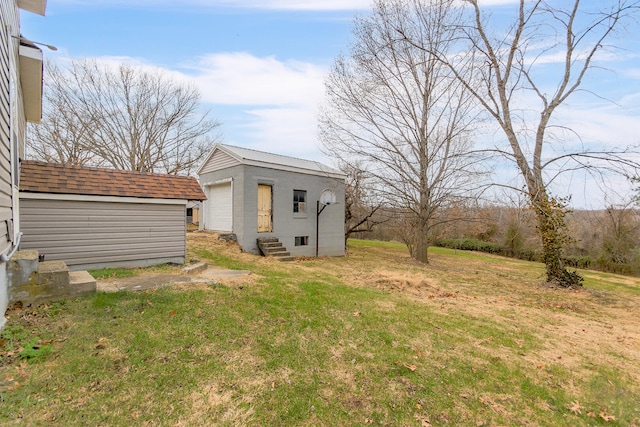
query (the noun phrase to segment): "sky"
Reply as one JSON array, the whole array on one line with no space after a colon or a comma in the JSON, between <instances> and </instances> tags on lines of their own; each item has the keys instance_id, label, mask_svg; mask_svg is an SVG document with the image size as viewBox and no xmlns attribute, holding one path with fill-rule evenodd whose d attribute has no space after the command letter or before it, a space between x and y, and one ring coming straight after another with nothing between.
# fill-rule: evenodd
<instances>
[{"instance_id":1,"label":"sky","mask_svg":"<svg viewBox=\"0 0 640 427\"><path fill-rule=\"evenodd\" d=\"M45 18L21 11L22 35L29 39L56 46L58 51L43 50L45 57L56 61L68 58L96 58L107 61L126 62L150 68L158 68L196 83L201 92L203 108L222 123L220 130L224 143L281 154L331 163L320 151L317 128L317 111L324 98L324 78L336 57L349 51L354 16L367 13L371 4L370 0L48 0ZM624 48L603 63L603 67L584 83L586 92L597 92L601 97L578 95L558 116L580 130L581 142L593 140L617 146L640 143L640 26L630 26L622 39ZM624 180L614 183L615 190L594 191L596 183L577 175L570 175L557 185L573 198L573 206L579 208L597 208L605 204L621 202L628 194L629 185ZM497 17L507 11L512 0L483 0ZM586 0L586 5L602 0Z\"/></svg>"}]
</instances>

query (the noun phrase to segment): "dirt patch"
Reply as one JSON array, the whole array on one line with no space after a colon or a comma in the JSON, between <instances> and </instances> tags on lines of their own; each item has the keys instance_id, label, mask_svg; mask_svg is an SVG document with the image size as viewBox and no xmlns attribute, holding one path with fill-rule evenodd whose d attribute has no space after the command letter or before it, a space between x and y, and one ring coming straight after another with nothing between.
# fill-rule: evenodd
<instances>
[{"instance_id":1,"label":"dirt patch","mask_svg":"<svg viewBox=\"0 0 640 427\"><path fill-rule=\"evenodd\" d=\"M194 393L186 398L190 410L186 417L176 424L178 426L190 426L196 424L201 424L203 420L214 419L218 420L221 424L236 425L250 425L254 412L250 405L251 397L245 394L241 395L226 387L215 382L204 382L202 386Z\"/></svg>"}]
</instances>

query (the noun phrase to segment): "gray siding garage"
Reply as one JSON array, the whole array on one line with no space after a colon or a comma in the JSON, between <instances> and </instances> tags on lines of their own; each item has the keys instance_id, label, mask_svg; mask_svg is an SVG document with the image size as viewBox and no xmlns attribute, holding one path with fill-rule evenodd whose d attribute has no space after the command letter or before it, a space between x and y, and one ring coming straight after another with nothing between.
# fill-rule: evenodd
<instances>
[{"instance_id":1,"label":"gray siding garage","mask_svg":"<svg viewBox=\"0 0 640 427\"><path fill-rule=\"evenodd\" d=\"M186 226L184 204L155 204L135 203L124 199L120 202L111 202L68 200L53 200L31 199L27 197L22 198L20 209L24 237L21 245L21 249L36 249L48 260L64 260L67 265L76 269L93 269L108 266L143 266L169 262L184 263Z\"/></svg>"},{"instance_id":2,"label":"gray siding garage","mask_svg":"<svg viewBox=\"0 0 640 427\"><path fill-rule=\"evenodd\" d=\"M278 238L292 256L315 256L317 247L319 256L344 256L344 175L338 171L316 162L221 144L216 144L197 173L208 200L204 202L201 229L234 233L243 251L259 254L257 238ZM334 195L338 204L326 206L318 217L318 203L322 194L329 192Z\"/></svg>"},{"instance_id":3,"label":"gray siding garage","mask_svg":"<svg viewBox=\"0 0 640 427\"><path fill-rule=\"evenodd\" d=\"M20 249L37 249L47 260L63 260L72 270L91 269L109 267L128 267L145 266L170 262L184 264L186 253L186 206L189 199L205 199L195 178L191 178L93 168L82 168L28 161L23 164L20 212L23 237ZM38 181L46 172L50 172L47 185ZM120 193L118 196L77 193L99 193ZM87 182L87 176L91 176L96 182Z\"/></svg>"}]
</instances>

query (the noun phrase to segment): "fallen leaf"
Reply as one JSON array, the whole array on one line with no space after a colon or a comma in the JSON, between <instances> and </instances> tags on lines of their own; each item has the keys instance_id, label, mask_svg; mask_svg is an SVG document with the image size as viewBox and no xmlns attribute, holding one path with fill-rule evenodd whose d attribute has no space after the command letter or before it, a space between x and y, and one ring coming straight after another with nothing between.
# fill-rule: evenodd
<instances>
[{"instance_id":1,"label":"fallen leaf","mask_svg":"<svg viewBox=\"0 0 640 427\"><path fill-rule=\"evenodd\" d=\"M595 418L596 416L596 414L592 411L588 412L587 415L588 417Z\"/></svg>"},{"instance_id":2,"label":"fallen leaf","mask_svg":"<svg viewBox=\"0 0 640 427\"><path fill-rule=\"evenodd\" d=\"M177 314L177 310L172 310L169 314L170 317L172 317L176 315Z\"/></svg>"},{"instance_id":3,"label":"fallen leaf","mask_svg":"<svg viewBox=\"0 0 640 427\"><path fill-rule=\"evenodd\" d=\"M412 371L413 373L417 368L417 366L408 364L409 363L403 362L403 366Z\"/></svg>"},{"instance_id":4,"label":"fallen leaf","mask_svg":"<svg viewBox=\"0 0 640 427\"><path fill-rule=\"evenodd\" d=\"M612 415L608 415L604 409L601 409L600 412L599 417L605 421L606 422L616 421L616 417Z\"/></svg>"},{"instance_id":5,"label":"fallen leaf","mask_svg":"<svg viewBox=\"0 0 640 427\"><path fill-rule=\"evenodd\" d=\"M580 415L581 413L581 409L583 408L577 400L566 406L571 412L577 415Z\"/></svg>"},{"instance_id":6,"label":"fallen leaf","mask_svg":"<svg viewBox=\"0 0 640 427\"><path fill-rule=\"evenodd\" d=\"M360 317L361 313L358 311L357 311L353 313L353 316L356 317Z\"/></svg>"},{"instance_id":7,"label":"fallen leaf","mask_svg":"<svg viewBox=\"0 0 640 427\"><path fill-rule=\"evenodd\" d=\"M419 409L423 408L422 407L422 405L418 403L417 405L416 403L416 408Z\"/></svg>"}]
</instances>

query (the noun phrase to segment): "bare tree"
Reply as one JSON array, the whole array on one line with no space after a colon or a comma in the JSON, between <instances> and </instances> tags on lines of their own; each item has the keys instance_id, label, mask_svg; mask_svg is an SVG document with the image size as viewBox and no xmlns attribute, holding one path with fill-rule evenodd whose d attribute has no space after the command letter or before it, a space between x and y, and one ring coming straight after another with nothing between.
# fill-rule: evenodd
<instances>
[{"instance_id":1,"label":"bare tree","mask_svg":"<svg viewBox=\"0 0 640 427\"><path fill-rule=\"evenodd\" d=\"M599 263L605 264L605 267L617 264L629 265L636 261L638 257L637 249L640 232L640 213L630 204L618 206L610 206L604 211L604 215L602 227L603 238L601 252L598 258Z\"/></svg>"},{"instance_id":2,"label":"bare tree","mask_svg":"<svg viewBox=\"0 0 640 427\"><path fill-rule=\"evenodd\" d=\"M438 209L457 199L469 197L477 186L479 158L471 153L472 144L470 134L477 115L469 92L444 64L428 53L433 50L446 52L451 44L459 14L451 5L455 0L439 0L415 6L411 0L378 1L370 16L356 19L354 25L354 43L348 58L338 57L326 82L327 107L320 114L320 135L325 151L345 164L358 164L373 181L377 196L404 217L410 230L405 234L412 256L423 262L428 262L427 248ZM412 43L398 38L398 28L411 35Z\"/></svg>"},{"instance_id":3,"label":"bare tree","mask_svg":"<svg viewBox=\"0 0 640 427\"><path fill-rule=\"evenodd\" d=\"M559 134L553 134L553 130L571 131L552 120L558 108L580 89L585 77L594 66L594 61L616 30L638 12L639 0L618 0L582 5L580 1L563 2L561 7L543 0L520 0L513 19L508 27L493 28L478 0L464 0L472 14L466 26L458 26L459 41L467 42L459 55L451 55L450 51L431 49L430 53L449 67L500 127L506 138L507 146L494 150L517 165L531 206L535 213L538 231L541 236L548 281L565 286L579 285L582 279L577 273L567 271L562 262L563 247L571 240L566 231L567 200L552 195L550 184L562 173L581 169L596 174L609 170L619 170L639 167L629 155L629 148L616 149L570 148ZM399 26L397 30L403 39L419 47L423 42ZM552 57L561 58L553 70L540 68Z\"/></svg>"},{"instance_id":4,"label":"bare tree","mask_svg":"<svg viewBox=\"0 0 640 427\"><path fill-rule=\"evenodd\" d=\"M345 191L345 247L350 236L355 233L369 233L373 231L375 226L382 224L388 221L389 217L385 215L380 215L383 203L375 198L371 187L369 183L370 180L365 171L360 168L357 164L353 165L345 164L339 168L346 174Z\"/></svg>"},{"instance_id":5,"label":"bare tree","mask_svg":"<svg viewBox=\"0 0 640 427\"><path fill-rule=\"evenodd\" d=\"M38 159L76 164L104 165L127 170L162 172L171 174L189 173L218 136L211 133L220 124L208 118L208 113L199 113L200 94L195 87L178 82L159 72L150 72L124 64L117 67L110 67L93 60L72 60L63 67L52 63L47 64L47 85L44 92L44 108L42 124L33 126L28 143L29 152Z\"/></svg>"}]
</instances>

